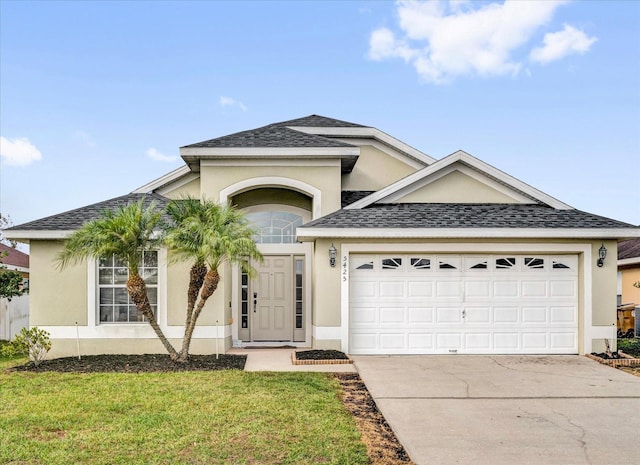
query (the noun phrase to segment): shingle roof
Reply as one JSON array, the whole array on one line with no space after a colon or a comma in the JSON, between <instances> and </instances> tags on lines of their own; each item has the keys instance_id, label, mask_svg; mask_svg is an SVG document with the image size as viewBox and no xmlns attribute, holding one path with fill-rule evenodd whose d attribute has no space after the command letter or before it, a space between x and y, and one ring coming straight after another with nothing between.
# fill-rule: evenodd
<instances>
[{"instance_id":1,"label":"shingle roof","mask_svg":"<svg viewBox=\"0 0 640 465\"><path fill-rule=\"evenodd\" d=\"M618 243L618 260L636 258L640 258L640 239L633 239L625 241Z\"/></svg>"},{"instance_id":2,"label":"shingle roof","mask_svg":"<svg viewBox=\"0 0 640 465\"><path fill-rule=\"evenodd\" d=\"M341 206L342 208L370 195L376 191L341 191Z\"/></svg>"},{"instance_id":3,"label":"shingle roof","mask_svg":"<svg viewBox=\"0 0 640 465\"><path fill-rule=\"evenodd\" d=\"M369 127L358 124L313 114L306 117L299 118L276 123L273 125L284 126L314 127Z\"/></svg>"},{"instance_id":4,"label":"shingle roof","mask_svg":"<svg viewBox=\"0 0 640 465\"><path fill-rule=\"evenodd\" d=\"M316 115L311 115L306 117L272 124L258 128L244 131L188 145L182 148L211 147L221 147L225 148L236 147L258 147L262 148L269 147L355 147L331 138L296 131L288 128L288 126L327 127L362 127L364 126Z\"/></svg>"},{"instance_id":5,"label":"shingle roof","mask_svg":"<svg viewBox=\"0 0 640 465\"><path fill-rule=\"evenodd\" d=\"M30 230L53 231L75 230L81 227L85 223L93 219L99 218L105 211L114 209L137 201L143 198L145 206L154 201L159 208L164 210L170 199L155 193L149 194L129 194L62 213L15 226L6 230Z\"/></svg>"},{"instance_id":6,"label":"shingle roof","mask_svg":"<svg viewBox=\"0 0 640 465\"><path fill-rule=\"evenodd\" d=\"M542 205L528 204L462 204L440 203L407 203L405 204L376 204L362 209L340 210L305 224L302 228L475 228L638 228L634 225L576 210L561 210Z\"/></svg>"},{"instance_id":7,"label":"shingle roof","mask_svg":"<svg viewBox=\"0 0 640 465\"><path fill-rule=\"evenodd\" d=\"M29 268L29 255L25 253L4 244L0 243L0 261L5 265L7 265L24 268ZM6 256L2 255L6 252Z\"/></svg>"}]
</instances>

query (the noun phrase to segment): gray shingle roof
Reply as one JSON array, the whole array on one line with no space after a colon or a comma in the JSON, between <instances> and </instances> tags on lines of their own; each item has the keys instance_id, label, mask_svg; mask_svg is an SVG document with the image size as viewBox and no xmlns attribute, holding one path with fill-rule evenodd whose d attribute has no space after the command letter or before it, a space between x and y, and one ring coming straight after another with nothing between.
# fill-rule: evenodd
<instances>
[{"instance_id":1,"label":"gray shingle roof","mask_svg":"<svg viewBox=\"0 0 640 465\"><path fill-rule=\"evenodd\" d=\"M244 131L184 146L184 148L209 147L221 147L225 148L236 147L280 147L355 147L331 138L300 132L288 128L288 126L327 127L362 127L364 126L316 115L306 117L272 124L258 128Z\"/></svg>"},{"instance_id":2,"label":"gray shingle roof","mask_svg":"<svg viewBox=\"0 0 640 465\"><path fill-rule=\"evenodd\" d=\"M561 210L542 205L528 204L461 204L439 203L408 203L406 204L376 204L362 209L340 210L305 224L302 228L487 228L638 228L634 225L577 210Z\"/></svg>"},{"instance_id":3,"label":"gray shingle roof","mask_svg":"<svg viewBox=\"0 0 640 465\"><path fill-rule=\"evenodd\" d=\"M105 211L136 202L143 198L145 206L154 201L160 209L164 210L170 199L158 194L152 193L150 194L129 194L62 213L11 227L6 230L39 230L43 231L70 230L75 230L81 227L85 223L93 219L99 218Z\"/></svg>"},{"instance_id":4,"label":"gray shingle roof","mask_svg":"<svg viewBox=\"0 0 640 465\"><path fill-rule=\"evenodd\" d=\"M376 191L341 191L341 206L342 208L370 195Z\"/></svg>"},{"instance_id":5,"label":"gray shingle roof","mask_svg":"<svg viewBox=\"0 0 640 465\"><path fill-rule=\"evenodd\" d=\"M369 127L358 124L335 119L313 114L306 117L299 118L276 123L273 125L284 126L314 127Z\"/></svg>"}]
</instances>

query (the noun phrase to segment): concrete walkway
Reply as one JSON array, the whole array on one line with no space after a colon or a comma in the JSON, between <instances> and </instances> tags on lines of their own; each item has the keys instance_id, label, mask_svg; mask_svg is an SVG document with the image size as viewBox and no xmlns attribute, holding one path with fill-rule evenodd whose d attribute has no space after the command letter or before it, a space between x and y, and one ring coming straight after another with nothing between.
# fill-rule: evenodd
<instances>
[{"instance_id":1,"label":"concrete walkway","mask_svg":"<svg viewBox=\"0 0 640 465\"><path fill-rule=\"evenodd\" d=\"M417 465L450 464L499 465L526 464L579 465L633 464L640 463L640 378L577 356L360 356L352 357L362 378L381 411Z\"/></svg>"},{"instance_id":2,"label":"concrete walkway","mask_svg":"<svg viewBox=\"0 0 640 465\"><path fill-rule=\"evenodd\" d=\"M245 371L289 371L312 372L357 372L353 364L304 365L293 365L291 356L294 351L302 349L284 348L267 348L245 349L233 348L226 353L238 355L241 354L247 354L247 360L245 366Z\"/></svg>"}]
</instances>

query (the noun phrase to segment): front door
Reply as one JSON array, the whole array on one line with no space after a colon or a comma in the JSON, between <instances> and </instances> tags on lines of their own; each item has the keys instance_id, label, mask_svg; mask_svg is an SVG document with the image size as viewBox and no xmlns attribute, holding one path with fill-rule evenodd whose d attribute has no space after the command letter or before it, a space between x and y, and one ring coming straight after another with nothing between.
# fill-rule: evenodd
<instances>
[{"instance_id":1,"label":"front door","mask_svg":"<svg viewBox=\"0 0 640 465\"><path fill-rule=\"evenodd\" d=\"M252 340L257 341L292 341L292 335L292 256L282 255L284 256L265 256L263 263L255 263L254 267L257 272L256 278L251 283L250 300L252 307Z\"/></svg>"}]
</instances>

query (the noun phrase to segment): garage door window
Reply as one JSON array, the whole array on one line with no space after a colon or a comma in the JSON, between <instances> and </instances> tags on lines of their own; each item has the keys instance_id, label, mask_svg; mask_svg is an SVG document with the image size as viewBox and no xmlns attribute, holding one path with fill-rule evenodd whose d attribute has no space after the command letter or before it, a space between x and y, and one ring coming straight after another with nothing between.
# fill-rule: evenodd
<instances>
[{"instance_id":1,"label":"garage door window","mask_svg":"<svg viewBox=\"0 0 640 465\"><path fill-rule=\"evenodd\" d=\"M397 269L401 267L402 263L402 259L400 258L387 258L381 260L382 269L385 270Z\"/></svg>"},{"instance_id":2,"label":"garage door window","mask_svg":"<svg viewBox=\"0 0 640 465\"><path fill-rule=\"evenodd\" d=\"M430 269L431 267L431 260L427 258L411 258L410 262L412 268L417 270Z\"/></svg>"}]
</instances>

